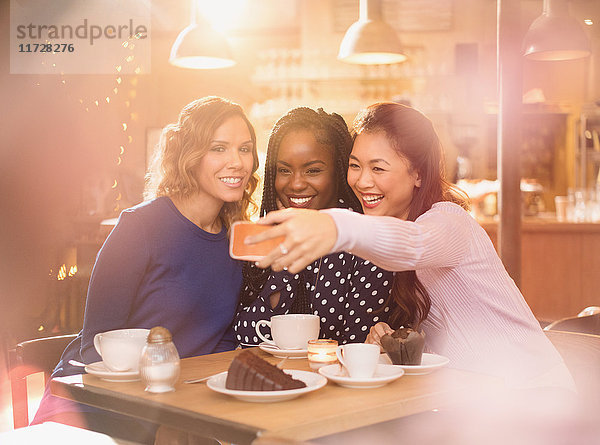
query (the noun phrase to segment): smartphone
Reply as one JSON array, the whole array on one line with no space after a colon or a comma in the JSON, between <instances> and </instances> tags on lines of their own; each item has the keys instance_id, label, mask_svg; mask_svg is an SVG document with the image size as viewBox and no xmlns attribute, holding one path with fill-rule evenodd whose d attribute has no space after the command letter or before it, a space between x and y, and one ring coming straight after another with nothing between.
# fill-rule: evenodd
<instances>
[{"instance_id":1,"label":"smartphone","mask_svg":"<svg viewBox=\"0 0 600 445\"><path fill-rule=\"evenodd\" d=\"M237 221L231 226L230 247L230 256L235 259L250 261L258 261L280 245L286 238L282 236L251 245L243 243L246 237L252 235L256 235L265 231L273 227L272 225L262 225L254 223Z\"/></svg>"}]
</instances>

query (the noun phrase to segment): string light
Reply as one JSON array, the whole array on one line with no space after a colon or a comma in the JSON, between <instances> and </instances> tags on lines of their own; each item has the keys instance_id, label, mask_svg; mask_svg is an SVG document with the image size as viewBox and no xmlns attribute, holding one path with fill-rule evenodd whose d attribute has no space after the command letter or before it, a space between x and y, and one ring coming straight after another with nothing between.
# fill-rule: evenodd
<instances>
[{"instance_id":1,"label":"string light","mask_svg":"<svg viewBox=\"0 0 600 445\"><path fill-rule=\"evenodd\" d=\"M128 113L128 121L124 121L120 124L123 132L126 137L126 143L119 145L119 155L116 159L116 166L120 168L124 161L127 145L133 143L134 139L131 133L131 122L136 121L139 117L135 112ZM120 176L117 169L112 188L116 194L115 201L114 211L118 213L121 209L121 202L123 199L123 194L120 188L120 181L116 180ZM137 93L136 89L138 82L137 76L129 78L129 83L132 88L127 92L126 99L122 102L128 110L131 106L131 101L137 97ZM113 88L113 92L116 96L119 92L118 86L122 85L124 79L118 75L115 80L117 85ZM123 48L128 48L131 52L136 47L132 40L128 40L121 43ZM130 54L123 59L125 63L132 63L135 59L134 54ZM114 68L118 74L122 71L123 65L119 65ZM137 75L142 71L138 65L133 71ZM135 36L133 38L139 38Z\"/></svg>"},{"instance_id":2,"label":"string light","mask_svg":"<svg viewBox=\"0 0 600 445\"><path fill-rule=\"evenodd\" d=\"M59 281L63 281L67 277L67 273L66 264L62 264L57 275L57 280Z\"/></svg>"},{"instance_id":3,"label":"string light","mask_svg":"<svg viewBox=\"0 0 600 445\"><path fill-rule=\"evenodd\" d=\"M134 139L131 133L131 123L138 120L138 113L129 111L137 95L138 76L131 75L126 79L131 87L128 91L120 91L124 79L121 74L126 63L131 64L137 59L130 53L123 57L123 64L115 66L114 77L114 82L108 87L106 92L95 97L69 97L73 102L80 105L83 112L89 113L91 109L101 110L105 106L120 106L128 110L118 125L122 127L123 134L121 142L117 144L118 150L118 155L115 162L116 166L115 176L110 187L110 194L114 193L114 204L113 211L118 212L122 210L122 206L131 204L126 201L127 195L121 188L121 181L119 171L125 159L127 144L133 143ZM69 266L63 263L57 270L54 266L48 269L48 279L53 282L66 283L78 273L77 265ZM72 85L69 79L65 77L65 72L60 70L56 63L41 61L41 65L49 68L50 64L55 74L59 74L61 76L45 76L46 80L58 79L60 85L67 87ZM124 41L121 46L132 51L135 46L132 41ZM43 86L39 77L29 84L34 88ZM127 69L127 73L139 74L141 70L139 66L135 70ZM43 325L39 325L37 329L41 332L47 328ZM71 90L65 88L65 94L69 94Z\"/></svg>"}]
</instances>

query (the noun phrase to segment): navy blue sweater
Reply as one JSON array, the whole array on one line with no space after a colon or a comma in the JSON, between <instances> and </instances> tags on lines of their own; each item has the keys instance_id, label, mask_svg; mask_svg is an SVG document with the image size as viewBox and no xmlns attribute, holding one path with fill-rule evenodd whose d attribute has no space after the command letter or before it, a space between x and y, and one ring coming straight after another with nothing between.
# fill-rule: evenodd
<instances>
[{"instance_id":1,"label":"navy blue sweater","mask_svg":"<svg viewBox=\"0 0 600 445\"><path fill-rule=\"evenodd\" d=\"M81 373L81 369L67 364L70 359L90 363L102 360L92 345L96 333L123 328L151 328L160 324L170 330L181 358L235 349L236 344L231 325L235 313L242 280L241 262L232 259L228 252L228 241L225 228L219 235L205 232L182 215L168 197L160 197L122 212L118 222L98 254L89 285L83 328L78 337L68 346L54 372L53 377ZM45 396L37 417L44 415Z\"/></svg>"}]
</instances>

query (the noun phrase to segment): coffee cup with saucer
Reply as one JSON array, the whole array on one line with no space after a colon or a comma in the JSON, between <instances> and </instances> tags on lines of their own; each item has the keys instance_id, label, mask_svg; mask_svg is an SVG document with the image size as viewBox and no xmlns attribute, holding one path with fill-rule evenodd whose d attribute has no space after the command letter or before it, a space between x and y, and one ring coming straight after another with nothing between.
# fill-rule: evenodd
<instances>
[{"instance_id":1,"label":"coffee cup with saucer","mask_svg":"<svg viewBox=\"0 0 600 445\"><path fill-rule=\"evenodd\" d=\"M264 343L278 348L281 350L306 350L308 341L319 338L320 323L320 319L318 315L310 314L285 314L272 316L270 320L261 320L256 323L256 331L257 335ZM269 327L271 332L271 339L264 335L260 330L263 325Z\"/></svg>"},{"instance_id":2,"label":"coffee cup with saucer","mask_svg":"<svg viewBox=\"0 0 600 445\"><path fill-rule=\"evenodd\" d=\"M98 354L103 358L101 362L94 363L86 366L86 370L93 375L94 371L97 375L101 374L112 373L114 378L123 377L123 373L128 377L135 375L139 375L139 363L143 347L145 346L149 330L147 329L119 329L96 334L94 338L94 346Z\"/></svg>"}]
</instances>

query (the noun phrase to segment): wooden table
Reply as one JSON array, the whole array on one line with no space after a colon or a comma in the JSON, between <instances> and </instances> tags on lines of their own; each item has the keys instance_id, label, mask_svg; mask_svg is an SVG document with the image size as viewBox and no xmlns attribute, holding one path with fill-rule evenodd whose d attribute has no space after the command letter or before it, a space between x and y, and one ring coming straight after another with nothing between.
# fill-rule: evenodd
<instances>
[{"instance_id":1,"label":"wooden table","mask_svg":"<svg viewBox=\"0 0 600 445\"><path fill-rule=\"evenodd\" d=\"M181 376L174 392L162 394L145 393L142 382L108 382L91 375L79 375L52 379L51 390L54 395L79 402L173 427L195 434L240 444L252 442L257 437L274 437L298 440L306 440L435 409L464 400L465 396L480 395L485 390L498 387L498 380L492 377L444 368L428 375L420 376L405 376L383 387L371 389L348 389L330 382L323 388L291 400L274 403L257 403L245 402L212 391L204 384L182 384L183 379L198 378L227 370L232 359L239 350L185 359L181 361ZM288 359L283 368L309 370L307 359ZM274 364L280 360L256 348L257 354Z\"/></svg>"}]
</instances>

